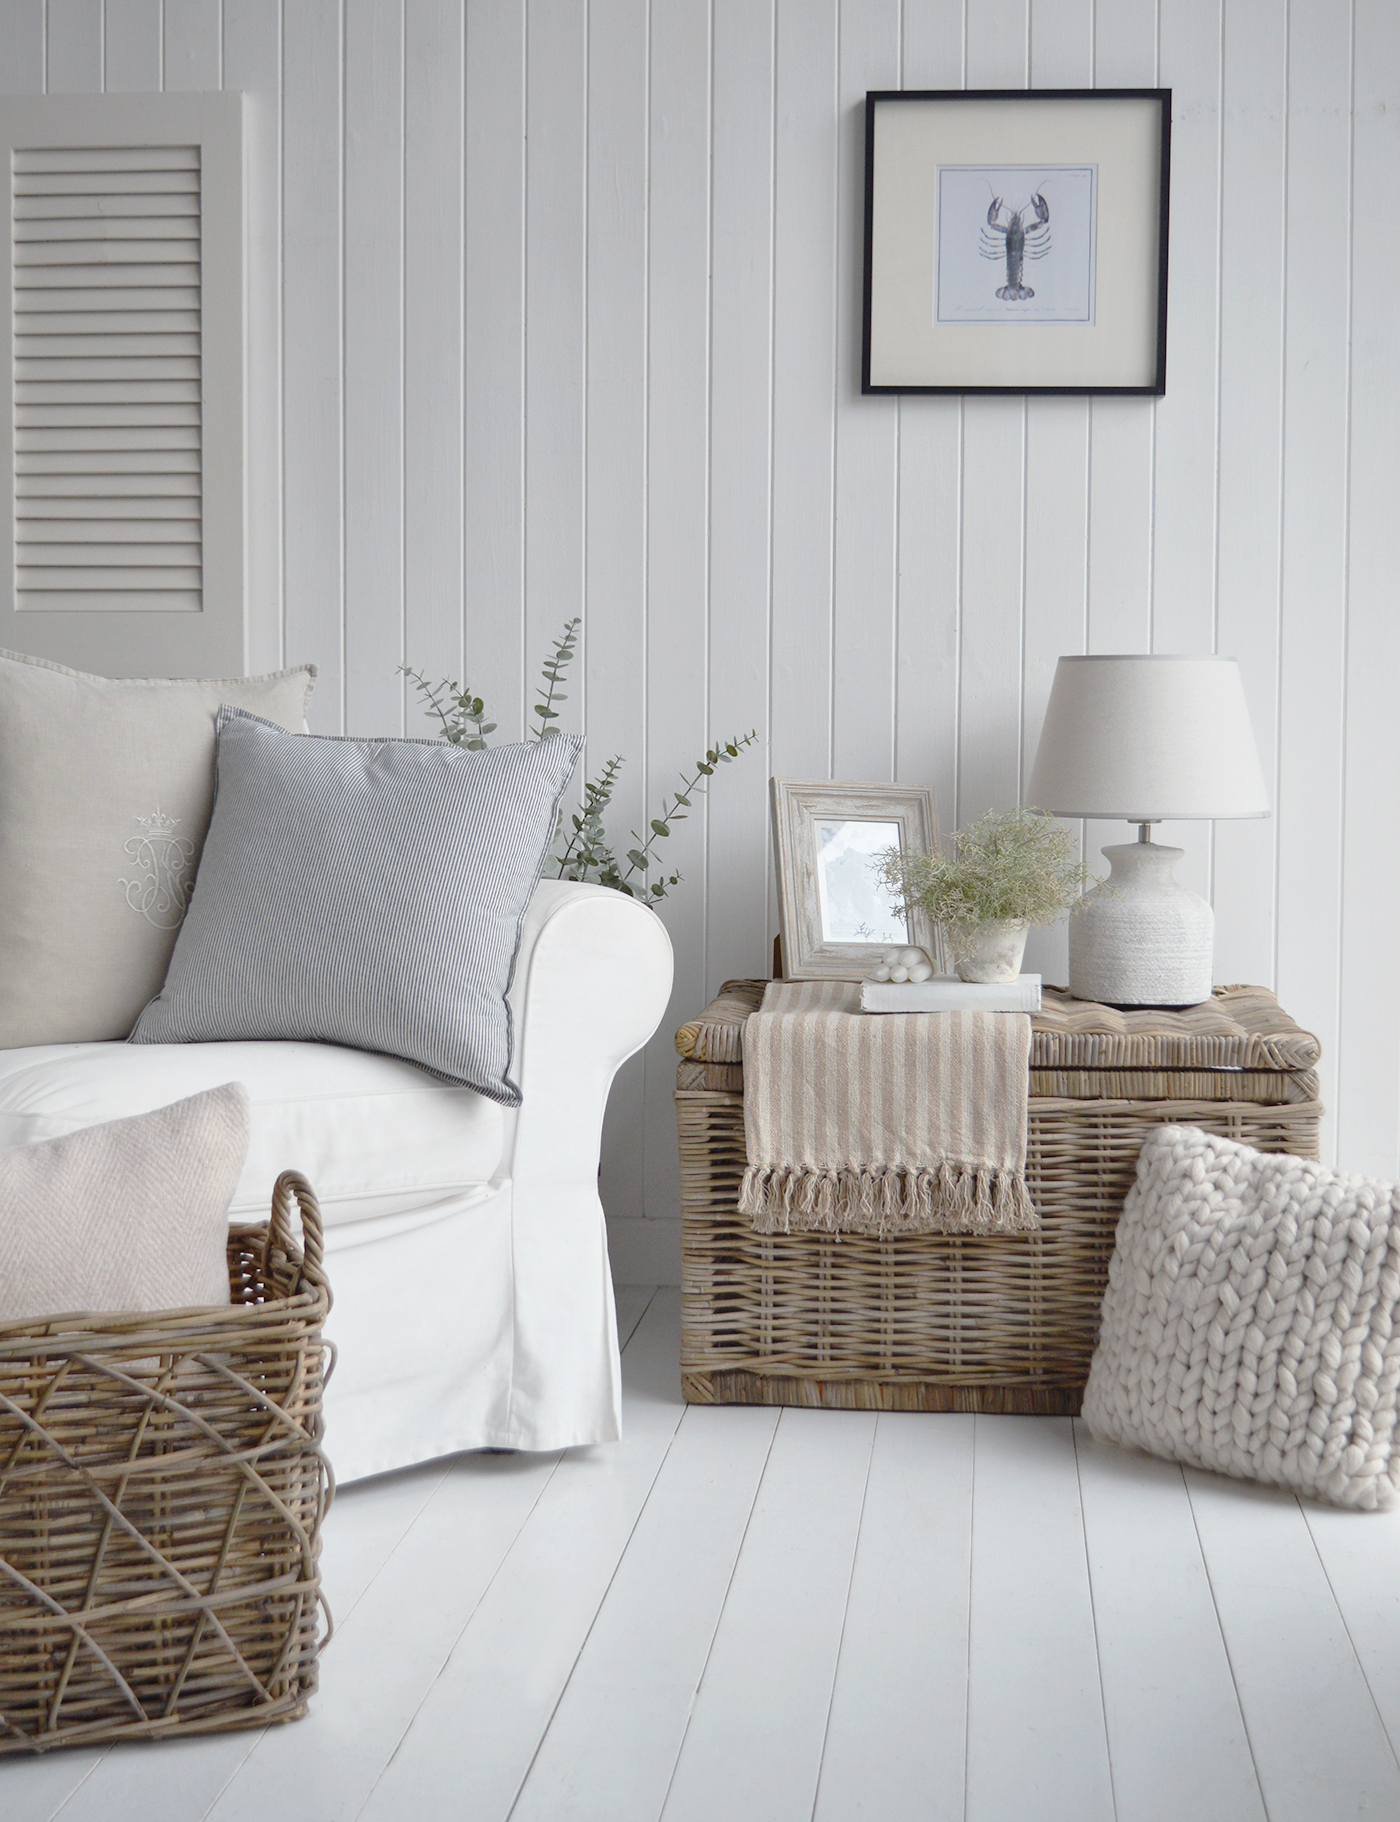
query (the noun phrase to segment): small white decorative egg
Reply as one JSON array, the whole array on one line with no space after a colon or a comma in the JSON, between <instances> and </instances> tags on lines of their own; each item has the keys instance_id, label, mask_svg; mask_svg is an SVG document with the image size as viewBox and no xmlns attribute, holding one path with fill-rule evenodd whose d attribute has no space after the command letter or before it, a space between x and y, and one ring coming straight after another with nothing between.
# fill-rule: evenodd
<instances>
[{"instance_id":1,"label":"small white decorative egg","mask_svg":"<svg viewBox=\"0 0 1400 1822\"><path fill-rule=\"evenodd\" d=\"M903 983L909 979L909 972L903 965L896 965L889 969L889 978L892 982Z\"/></svg>"},{"instance_id":2,"label":"small white decorative egg","mask_svg":"<svg viewBox=\"0 0 1400 1822\"><path fill-rule=\"evenodd\" d=\"M912 946L901 949L894 959L907 970L929 959L922 948Z\"/></svg>"},{"instance_id":3,"label":"small white decorative egg","mask_svg":"<svg viewBox=\"0 0 1400 1822\"><path fill-rule=\"evenodd\" d=\"M870 978L877 982L889 982L891 971L887 964L882 962L873 969Z\"/></svg>"},{"instance_id":4,"label":"small white decorative egg","mask_svg":"<svg viewBox=\"0 0 1400 1822\"><path fill-rule=\"evenodd\" d=\"M911 982L921 982L929 980L932 976L933 971L931 965L926 961L920 961L908 969L908 977Z\"/></svg>"}]
</instances>

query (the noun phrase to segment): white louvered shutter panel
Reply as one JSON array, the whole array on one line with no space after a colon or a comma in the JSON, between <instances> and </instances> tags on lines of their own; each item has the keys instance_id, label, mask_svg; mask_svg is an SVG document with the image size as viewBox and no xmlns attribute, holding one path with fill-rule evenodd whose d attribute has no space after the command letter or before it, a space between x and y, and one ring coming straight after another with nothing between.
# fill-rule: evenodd
<instances>
[{"instance_id":1,"label":"white louvered shutter panel","mask_svg":"<svg viewBox=\"0 0 1400 1822\"><path fill-rule=\"evenodd\" d=\"M14 541L0 644L110 675L236 674L244 668L242 189L241 96L219 94L25 99L0 103L8 144L8 292L11 389L5 489Z\"/></svg>"}]
</instances>

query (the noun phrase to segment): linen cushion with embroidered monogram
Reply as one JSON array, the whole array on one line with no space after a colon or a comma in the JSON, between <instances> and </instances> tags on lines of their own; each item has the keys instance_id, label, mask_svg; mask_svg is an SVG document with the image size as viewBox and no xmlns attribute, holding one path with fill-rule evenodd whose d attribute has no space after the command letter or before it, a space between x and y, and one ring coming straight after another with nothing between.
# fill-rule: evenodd
<instances>
[{"instance_id":1,"label":"linen cushion with embroidered monogram","mask_svg":"<svg viewBox=\"0 0 1400 1822\"><path fill-rule=\"evenodd\" d=\"M0 1049L126 1037L142 1008L161 985L192 883L213 800L214 720L221 702L246 707L290 729L302 726L316 671L309 665L266 676L224 681L102 678L15 653L0 654Z\"/></svg>"}]
</instances>

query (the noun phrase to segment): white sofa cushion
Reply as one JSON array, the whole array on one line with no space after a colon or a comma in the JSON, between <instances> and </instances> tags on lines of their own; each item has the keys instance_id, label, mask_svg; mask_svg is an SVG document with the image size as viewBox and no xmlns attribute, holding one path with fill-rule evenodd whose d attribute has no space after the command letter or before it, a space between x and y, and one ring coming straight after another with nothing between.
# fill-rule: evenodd
<instances>
[{"instance_id":1,"label":"white sofa cushion","mask_svg":"<svg viewBox=\"0 0 1400 1822\"><path fill-rule=\"evenodd\" d=\"M239 1221L265 1218L275 1177L284 1168L299 1168L315 1187L328 1227L395 1211L486 1184L497 1171L503 1149L504 1119L501 1107L472 1090L443 1083L412 1063L332 1045L286 1041L135 1046L118 1042L21 1048L0 1052L0 1150L151 1110L230 1080L244 1083L250 1099L250 1145L229 1214Z\"/></svg>"}]
</instances>

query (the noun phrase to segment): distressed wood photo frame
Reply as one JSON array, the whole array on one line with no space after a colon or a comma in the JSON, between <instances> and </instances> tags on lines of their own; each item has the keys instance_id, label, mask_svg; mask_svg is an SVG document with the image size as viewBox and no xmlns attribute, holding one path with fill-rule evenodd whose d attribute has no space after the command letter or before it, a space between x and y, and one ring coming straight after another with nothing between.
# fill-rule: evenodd
<instances>
[{"instance_id":1,"label":"distressed wood photo frame","mask_svg":"<svg viewBox=\"0 0 1400 1822\"><path fill-rule=\"evenodd\" d=\"M893 906L874 879L870 861L881 850L895 845L905 852L930 853L937 844L937 820L932 789L894 784L771 779L771 787L783 974L788 979L864 979L879 952L892 946L917 945L936 957L936 934L924 915L913 908Z\"/></svg>"}]
</instances>

